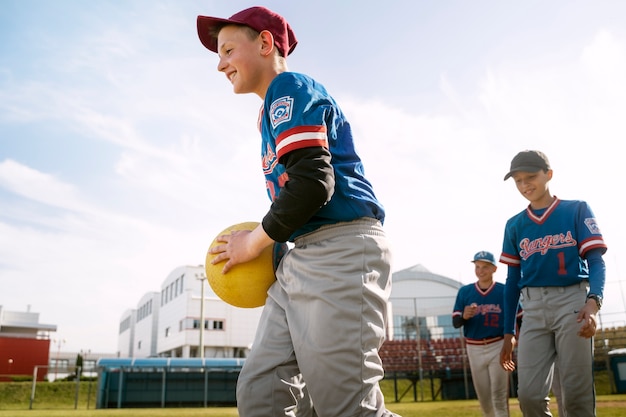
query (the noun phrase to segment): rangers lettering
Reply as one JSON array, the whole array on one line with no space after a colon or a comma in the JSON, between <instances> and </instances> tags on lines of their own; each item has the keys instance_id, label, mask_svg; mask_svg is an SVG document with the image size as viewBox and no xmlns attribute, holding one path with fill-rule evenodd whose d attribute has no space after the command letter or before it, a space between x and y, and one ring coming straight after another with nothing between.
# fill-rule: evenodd
<instances>
[{"instance_id":1,"label":"rangers lettering","mask_svg":"<svg viewBox=\"0 0 626 417\"><path fill-rule=\"evenodd\" d=\"M571 231L566 232L568 233L562 234L548 235L542 238L538 238L531 241L530 239L526 238L520 241L519 245L520 249L520 257L525 260L535 253L540 253L544 255L551 249L558 249L577 245L577 241L573 237Z\"/></svg>"},{"instance_id":2,"label":"rangers lettering","mask_svg":"<svg viewBox=\"0 0 626 417\"><path fill-rule=\"evenodd\" d=\"M264 174L266 175L272 172L278 161L277 162L276 154L268 144L266 148L266 152L262 155L262 166Z\"/></svg>"},{"instance_id":3,"label":"rangers lettering","mask_svg":"<svg viewBox=\"0 0 626 417\"><path fill-rule=\"evenodd\" d=\"M477 309L476 314L480 314L485 315L489 313L499 313L503 312L499 304L482 304L477 306Z\"/></svg>"}]
</instances>

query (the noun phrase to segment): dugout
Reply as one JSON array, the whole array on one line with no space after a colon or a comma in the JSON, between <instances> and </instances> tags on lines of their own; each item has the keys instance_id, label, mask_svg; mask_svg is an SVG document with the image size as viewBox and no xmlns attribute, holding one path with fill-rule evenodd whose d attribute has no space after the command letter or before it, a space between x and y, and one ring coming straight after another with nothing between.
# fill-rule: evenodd
<instances>
[{"instance_id":1,"label":"dugout","mask_svg":"<svg viewBox=\"0 0 626 417\"><path fill-rule=\"evenodd\" d=\"M236 381L245 359L239 358L102 358L97 362L98 384L96 408L144 408L231 406L236 405Z\"/></svg>"},{"instance_id":2,"label":"dugout","mask_svg":"<svg viewBox=\"0 0 626 417\"><path fill-rule=\"evenodd\" d=\"M622 349L618 349L612 350L608 352L610 362L610 366L614 379L616 389L618 393L626 393L626 348Z\"/></svg>"}]
</instances>

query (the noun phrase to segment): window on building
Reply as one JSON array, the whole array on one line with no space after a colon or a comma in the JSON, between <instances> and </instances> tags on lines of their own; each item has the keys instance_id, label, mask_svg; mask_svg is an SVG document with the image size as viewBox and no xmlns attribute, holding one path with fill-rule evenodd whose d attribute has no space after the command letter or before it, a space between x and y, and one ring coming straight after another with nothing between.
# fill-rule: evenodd
<instances>
[{"instance_id":1,"label":"window on building","mask_svg":"<svg viewBox=\"0 0 626 417\"><path fill-rule=\"evenodd\" d=\"M96 360L83 360L83 370L86 372L96 371L96 366L97 362Z\"/></svg>"},{"instance_id":2,"label":"window on building","mask_svg":"<svg viewBox=\"0 0 626 417\"><path fill-rule=\"evenodd\" d=\"M51 358L49 362L49 369L51 369L55 371L55 372L60 371L64 372L68 370L69 364L69 360L67 359L57 359Z\"/></svg>"},{"instance_id":3,"label":"window on building","mask_svg":"<svg viewBox=\"0 0 626 417\"><path fill-rule=\"evenodd\" d=\"M165 336L166 338L169 337L170 329L170 327L166 327L165 330Z\"/></svg>"},{"instance_id":4,"label":"window on building","mask_svg":"<svg viewBox=\"0 0 626 417\"><path fill-rule=\"evenodd\" d=\"M221 320L211 320L211 324L210 322L211 327L209 327L213 330L223 330L224 328L224 322Z\"/></svg>"},{"instance_id":5,"label":"window on building","mask_svg":"<svg viewBox=\"0 0 626 417\"><path fill-rule=\"evenodd\" d=\"M180 325L181 330L192 329L197 329L199 325L199 320L195 320L192 318L186 318L180 321L181 325L181 327Z\"/></svg>"},{"instance_id":6,"label":"window on building","mask_svg":"<svg viewBox=\"0 0 626 417\"><path fill-rule=\"evenodd\" d=\"M200 319L194 318L185 318L179 322L179 327L181 331L184 330L191 329L198 330L200 327ZM213 320L205 319L204 324L204 330L224 330L224 320Z\"/></svg>"},{"instance_id":7,"label":"window on building","mask_svg":"<svg viewBox=\"0 0 626 417\"><path fill-rule=\"evenodd\" d=\"M141 350L142 342L140 341L139 340L137 346L138 350Z\"/></svg>"},{"instance_id":8,"label":"window on building","mask_svg":"<svg viewBox=\"0 0 626 417\"><path fill-rule=\"evenodd\" d=\"M130 317L125 318L120 324L119 331L119 333L122 333L130 328Z\"/></svg>"}]
</instances>

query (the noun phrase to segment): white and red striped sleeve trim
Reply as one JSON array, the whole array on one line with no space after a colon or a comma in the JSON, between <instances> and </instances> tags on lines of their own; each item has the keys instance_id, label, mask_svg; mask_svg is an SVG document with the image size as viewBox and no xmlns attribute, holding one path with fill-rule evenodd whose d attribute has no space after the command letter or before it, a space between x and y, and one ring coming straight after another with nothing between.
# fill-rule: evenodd
<instances>
[{"instance_id":1,"label":"white and red striped sleeve trim","mask_svg":"<svg viewBox=\"0 0 626 417\"><path fill-rule=\"evenodd\" d=\"M597 237L597 236L586 240L582 242L579 248L579 252L580 256L584 256L589 250L598 248L602 248L606 250L607 246L604 241L602 237Z\"/></svg>"},{"instance_id":2,"label":"white and red striped sleeve trim","mask_svg":"<svg viewBox=\"0 0 626 417\"><path fill-rule=\"evenodd\" d=\"M294 150L319 146L326 148L328 148L327 130L325 126L299 126L285 131L278 136L276 142L276 152L279 160L284 155Z\"/></svg>"},{"instance_id":3,"label":"white and red striped sleeve trim","mask_svg":"<svg viewBox=\"0 0 626 417\"><path fill-rule=\"evenodd\" d=\"M500 262L510 266L519 266L521 265L521 261L519 257L514 256L504 253L502 253L499 260Z\"/></svg>"}]
</instances>

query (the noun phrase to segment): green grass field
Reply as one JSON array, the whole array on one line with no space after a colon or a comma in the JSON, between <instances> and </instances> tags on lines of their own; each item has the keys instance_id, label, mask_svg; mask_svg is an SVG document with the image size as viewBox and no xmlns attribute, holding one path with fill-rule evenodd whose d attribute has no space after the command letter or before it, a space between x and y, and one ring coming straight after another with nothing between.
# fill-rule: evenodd
<instances>
[{"instance_id":1,"label":"green grass field","mask_svg":"<svg viewBox=\"0 0 626 417\"><path fill-rule=\"evenodd\" d=\"M155 409L108 409L98 410L72 409L56 410L44 409L22 410L0 410L0 417L69 417L73 416L80 417L163 417L167 416L186 417L238 417L236 408L229 407L227 408L177 408ZM477 400L459 400L457 401L438 401L394 403L389 403L388 408L404 417L439 417L443 416L464 417L481 417ZM617 395L601 396L598 398L597 417L623 417L626 413L626 393ZM516 400L511 400L511 417L521 417L522 415L518 408ZM554 417L559 415L554 411Z\"/></svg>"},{"instance_id":2,"label":"green grass field","mask_svg":"<svg viewBox=\"0 0 626 417\"><path fill-rule=\"evenodd\" d=\"M38 387L32 410L29 407L32 383L28 382L16 382L12 383L0 383L0 417L143 417L159 417L163 416L190 417L238 417L235 407L189 408L153 408L95 409L96 397L96 384L92 383L91 388L87 382L81 382L79 393L76 398L76 385L72 382L41 383ZM482 417L477 400L432 401L430 392L418 393L417 398L424 401L415 402L411 391L398 402L394 402L393 383L386 379L381 385L385 394L388 408L404 417L439 417L443 416L464 417ZM599 395L597 403L597 417L626 417L626 394L614 394L612 395ZM511 417L518 417L522 416L516 399L510 399ZM399 384L403 393L407 386ZM554 417L559 415L553 410Z\"/></svg>"}]
</instances>

